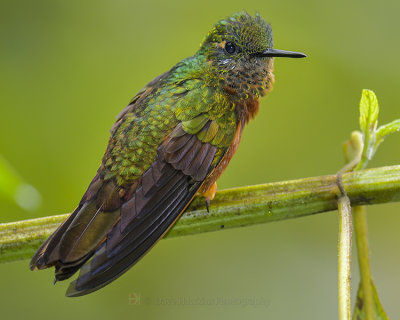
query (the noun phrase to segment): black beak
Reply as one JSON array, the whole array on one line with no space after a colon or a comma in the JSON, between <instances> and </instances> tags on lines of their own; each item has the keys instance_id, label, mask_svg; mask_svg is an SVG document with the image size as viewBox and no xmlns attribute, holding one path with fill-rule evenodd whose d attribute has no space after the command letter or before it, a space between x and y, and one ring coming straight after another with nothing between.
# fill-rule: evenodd
<instances>
[{"instance_id":1,"label":"black beak","mask_svg":"<svg viewBox=\"0 0 400 320\"><path fill-rule=\"evenodd\" d=\"M261 53L258 53L257 56L262 57L281 57L298 58L302 58L307 56L303 53L299 52L295 52L282 50L270 48L268 48L268 49Z\"/></svg>"}]
</instances>

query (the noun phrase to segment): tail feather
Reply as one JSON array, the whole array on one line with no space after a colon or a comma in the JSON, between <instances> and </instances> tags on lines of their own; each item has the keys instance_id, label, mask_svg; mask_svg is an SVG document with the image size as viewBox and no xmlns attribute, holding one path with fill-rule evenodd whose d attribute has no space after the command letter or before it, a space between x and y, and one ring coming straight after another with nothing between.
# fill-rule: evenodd
<instances>
[{"instance_id":1,"label":"tail feather","mask_svg":"<svg viewBox=\"0 0 400 320\"><path fill-rule=\"evenodd\" d=\"M58 259L50 259L50 255L54 252L56 252L55 248L57 248L60 240L71 223L74 219L77 214L80 210L82 206L80 204L74 211L56 230L39 248L35 254L32 258L30 262L30 270L38 270L48 268L54 266L57 260Z\"/></svg>"},{"instance_id":2,"label":"tail feather","mask_svg":"<svg viewBox=\"0 0 400 320\"><path fill-rule=\"evenodd\" d=\"M120 210L118 206L119 199L116 200L119 190L110 182L105 183L97 176L92 182L76 210L70 216L42 245L33 257L30 264L32 270L42 269L55 266L56 270L55 277L57 281L67 279L73 275L93 254L98 246L104 241L107 234L118 219L120 215Z\"/></svg>"},{"instance_id":3,"label":"tail feather","mask_svg":"<svg viewBox=\"0 0 400 320\"><path fill-rule=\"evenodd\" d=\"M111 282L124 273L144 255L162 236L173 224L183 211L199 187L199 183L193 183L194 187L190 192L188 186L194 182L184 177L179 182L179 187L175 192L171 193L159 202L156 202L157 206L152 210L151 214L143 225L139 225L137 230L130 230L129 234L123 235L120 231L120 221L116 224L108 238L96 251L93 257L85 263L81 269L79 277L70 284L66 295L70 297L85 295L101 288ZM117 238L120 243L110 252L107 247L111 242L111 238Z\"/></svg>"}]
</instances>

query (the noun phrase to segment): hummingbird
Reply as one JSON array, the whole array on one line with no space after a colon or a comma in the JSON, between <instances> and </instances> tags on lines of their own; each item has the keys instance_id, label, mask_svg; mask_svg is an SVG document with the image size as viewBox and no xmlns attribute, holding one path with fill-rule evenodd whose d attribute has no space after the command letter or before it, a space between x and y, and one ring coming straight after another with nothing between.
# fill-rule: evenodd
<instances>
[{"instance_id":1,"label":"hummingbird","mask_svg":"<svg viewBox=\"0 0 400 320\"><path fill-rule=\"evenodd\" d=\"M304 53L273 49L272 27L258 13L253 16L243 11L220 21L208 32L199 49L193 56L183 59L168 71L155 78L139 91L126 108L121 111L111 129L111 135L99 168L75 210L39 248L30 262L30 269L36 270L55 266L55 281L66 280L80 269L79 277L69 285L66 295L71 297L85 295L103 287L122 275L152 248L174 224L197 194L204 196L208 207L216 192L216 182L237 150L244 127L259 111L259 100L271 90L274 83L273 67L274 57L305 58Z\"/></svg>"}]
</instances>

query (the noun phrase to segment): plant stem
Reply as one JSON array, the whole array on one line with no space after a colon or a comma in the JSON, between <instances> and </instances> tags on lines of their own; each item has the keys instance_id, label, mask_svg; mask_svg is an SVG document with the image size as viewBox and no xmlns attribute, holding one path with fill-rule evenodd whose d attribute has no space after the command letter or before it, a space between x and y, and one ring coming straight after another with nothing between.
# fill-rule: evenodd
<instances>
[{"instance_id":1,"label":"plant stem","mask_svg":"<svg viewBox=\"0 0 400 320\"><path fill-rule=\"evenodd\" d=\"M366 208L362 206L355 206L353 209L353 215L358 257L361 281L361 290L363 294L363 308L365 312L365 320L374 320L375 316L372 283L372 279L370 267L369 256L368 232L367 225ZM354 169L355 171L366 168L369 160L368 154L370 148L363 146L369 146L370 142L370 135L366 133L365 141L362 141L361 135L356 135L352 136L352 141L356 152L362 150L361 156L355 157L354 161L359 160L358 164Z\"/></svg>"},{"instance_id":2,"label":"plant stem","mask_svg":"<svg viewBox=\"0 0 400 320\"><path fill-rule=\"evenodd\" d=\"M369 249L367 233L368 233L367 224L366 212L365 207L359 206L353 208L353 215L357 247L359 265L361 281L361 286L363 294L364 300L365 320L374 320L374 307L373 294L371 280L372 279L371 275L369 257Z\"/></svg>"},{"instance_id":3,"label":"plant stem","mask_svg":"<svg viewBox=\"0 0 400 320\"><path fill-rule=\"evenodd\" d=\"M338 292L339 314L339 320L351 320L351 261L352 239L352 217L350 201L346 195L343 195L338 202L339 224L338 259Z\"/></svg>"},{"instance_id":4,"label":"plant stem","mask_svg":"<svg viewBox=\"0 0 400 320\"><path fill-rule=\"evenodd\" d=\"M205 208L205 202L203 198L196 198L176 224L165 237L173 237L244 226L294 218L337 209L337 200L341 194L336 183L337 175L329 175L318 177L310 178L252 186L220 191L211 203L211 210L209 215ZM365 205L400 201L400 165L345 173L342 176L342 184L350 200L353 205ZM0 224L0 262L13 261L29 258L41 244L68 215L61 215L23 221Z\"/></svg>"}]
</instances>

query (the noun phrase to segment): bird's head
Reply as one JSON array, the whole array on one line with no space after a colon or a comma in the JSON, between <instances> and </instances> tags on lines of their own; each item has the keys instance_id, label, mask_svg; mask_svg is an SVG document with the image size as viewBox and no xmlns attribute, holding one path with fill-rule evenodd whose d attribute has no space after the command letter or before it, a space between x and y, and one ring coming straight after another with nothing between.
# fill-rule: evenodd
<instances>
[{"instance_id":1,"label":"bird's head","mask_svg":"<svg viewBox=\"0 0 400 320\"><path fill-rule=\"evenodd\" d=\"M253 17L246 12L239 12L226 19L219 21L208 34L204 40L198 53L205 58L207 63L211 81L217 80L218 84L223 86L227 91L233 94L235 93L241 97L246 98L250 96L258 97L264 95L271 87L273 83L273 57L290 57L295 58L306 57L303 53L273 49L273 38L271 25L266 22L258 13Z\"/></svg>"}]
</instances>

